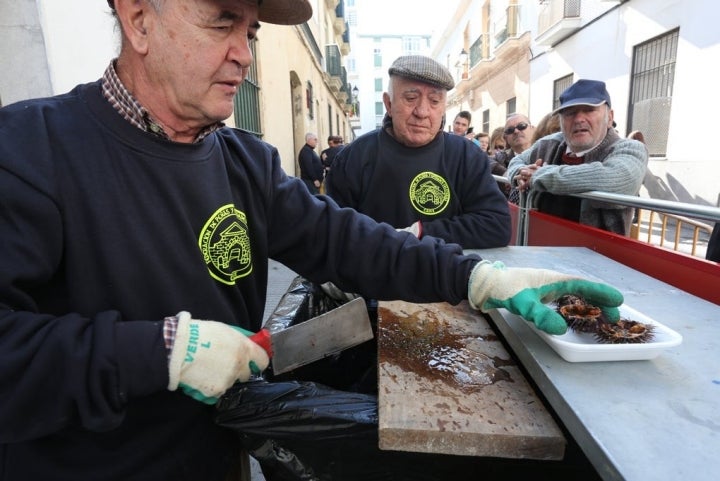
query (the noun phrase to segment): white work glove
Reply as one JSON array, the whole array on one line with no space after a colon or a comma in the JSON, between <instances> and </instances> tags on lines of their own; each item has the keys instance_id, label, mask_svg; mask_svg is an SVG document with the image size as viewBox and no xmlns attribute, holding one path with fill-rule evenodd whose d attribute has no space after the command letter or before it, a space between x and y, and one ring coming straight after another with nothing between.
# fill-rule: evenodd
<instances>
[{"instance_id":1,"label":"white work glove","mask_svg":"<svg viewBox=\"0 0 720 481\"><path fill-rule=\"evenodd\" d=\"M494 308L503 308L532 322L540 329L551 334L565 334L568 324L556 310L544 304L567 294L573 294L584 297L588 303L600 307L611 322L616 322L619 318L618 306L623 303L623 296L618 290L606 284L594 282L550 270L526 268L508 268L501 262L492 262L485 260L475 266L469 278L468 301L473 308L486 312Z\"/></svg>"},{"instance_id":2,"label":"white work glove","mask_svg":"<svg viewBox=\"0 0 720 481\"><path fill-rule=\"evenodd\" d=\"M184 393L197 400L209 404L215 404L220 396L237 381L245 382L254 374L258 374L268 367L269 359L264 349L251 340L238 328L216 321L192 319L191 314L185 311L177 314L178 321L176 334L169 361L169 390L173 391L180 387Z\"/></svg>"},{"instance_id":3,"label":"white work glove","mask_svg":"<svg viewBox=\"0 0 720 481\"><path fill-rule=\"evenodd\" d=\"M419 239L422 237L422 225L421 221L417 221L405 228L397 228L396 231L401 232L408 232L412 234Z\"/></svg>"}]
</instances>

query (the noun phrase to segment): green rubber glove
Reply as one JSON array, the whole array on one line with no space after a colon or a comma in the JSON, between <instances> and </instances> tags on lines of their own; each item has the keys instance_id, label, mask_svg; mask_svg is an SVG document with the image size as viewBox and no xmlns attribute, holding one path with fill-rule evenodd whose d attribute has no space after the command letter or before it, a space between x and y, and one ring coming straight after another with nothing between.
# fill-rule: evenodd
<instances>
[{"instance_id":1,"label":"green rubber glove","mask_svg":"<svg viewBox=\"0 0 720 481\"><path fill-rule=\"evenodd\" d=\"M169 390L173 391L180 387L184 393L197 400L207 404L215 404L220 396L237 381L245 382L255 373L266 369L270 361L264 349L250 339L238 328L219 322L193 319L190 313L184 311L177 314L178 321L176 334L169 361Z\"/></svg>"},{"instance_id":2,"label":"green rubber glove","mask_svg":"<svg viewBox=\"0 0 720 481\"><path fill-rule=\"evenodd\" d=\"M468 298L471 306L484 312L497 308L503 308L532 322L540 329L550 334L564 334L567 329L567 324L560 314L546 304L566 294L574 294L584 297L589 303L601 308L611 322L616 322L619 318L618 306L623 303L623 296L618 290L606 284L594 282L550 270L526 268L508 268L501 262L485 261L480 262L471 272L469 283Z\"/></svg>"}]
</instances>

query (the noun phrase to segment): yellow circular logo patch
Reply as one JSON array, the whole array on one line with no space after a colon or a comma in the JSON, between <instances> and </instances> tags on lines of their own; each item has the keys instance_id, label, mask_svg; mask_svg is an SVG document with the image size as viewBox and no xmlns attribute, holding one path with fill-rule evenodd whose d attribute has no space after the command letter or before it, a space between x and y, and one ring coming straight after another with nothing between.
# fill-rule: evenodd
<instances>
[{"instance_id":1,"label":"yellow circular logo patch","mask_svg":"<svg viewBox=\"0 0 720 481\"><path fill-rule=\"evenodd\" d=\"M250 242L246 217L244 213L236 209L231 203L218 209L205 224L199 236L199 245L210 274L214 279L229 285L234 285L237 279L249 275L252 271L252 263Z\"/></svg>"},{"instance_id":2,"label":"yellow circular logo patch","mask_svg":"<svg viewBox=\"0 0 720 481\"><path fill-rule=\"evenodd\" d=\"M409 189L409 194L411 203L416 210L425 215L436 215L442 212L448 206L450 199L450 189L446 180L442 177L432 172L422 172L415 177L412 182Z\"/></svg>"}]
</instances>

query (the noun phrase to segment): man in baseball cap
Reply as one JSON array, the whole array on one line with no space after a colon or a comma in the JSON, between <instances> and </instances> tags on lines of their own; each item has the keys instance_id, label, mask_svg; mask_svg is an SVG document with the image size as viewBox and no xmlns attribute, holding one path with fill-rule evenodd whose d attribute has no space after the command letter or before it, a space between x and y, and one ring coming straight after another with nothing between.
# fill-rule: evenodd
<instances>
[{"instance_id":1,"label":"man in baseball cap","mask_svg":"<svg viewBox=\"0 0 720 481\"><path fill-rule=\"evenodd\" d=\"M449 70L432 58L420 55L406 55L396 59L389 68L389 86L383 97L386 113L381 128L361 136L346 146L337 156L326 181L327 192L342 206L351 207L377 220L411 232L418 237L429 235L470 248L488 248L508 245L510 237L510 219L506 200L491 175L488 156L465 137L443 132L447 94L455 85Z\"/></svg>"},{"instance_id":2,"label":"man in baseball cap","mask_svg":"<svg viewBox=\"0 0 720 481\"><path fill-rule=\"evenodd\" d=\"M560 102L560 106L552 112L556 114L567 108L579 105L598 107L604 104L611 108L610 97L604 82L595 80L580 79L565 90L559 97Z\"/></svg>"},{"instance_id":3,"label":"man in baseball cap","mask_svg":"<svg viewBox=\"0 0 720 481\"><path fill-rule=\"evenodd\" d=\"M580 79L565 90L559 97L560 105L553 113L559 115L561 132L540 139L528 149L511 160L506 175L520 191L532 190L531 205L542 212L623 235L629 234L634 209L580 198L571 195L595 190L634 196L638 194L647 168L648 154L644 144L635 140L620 138L613 126L613 112L609 95L604 82L598 80Z\"/></svg>"}]
</instances>

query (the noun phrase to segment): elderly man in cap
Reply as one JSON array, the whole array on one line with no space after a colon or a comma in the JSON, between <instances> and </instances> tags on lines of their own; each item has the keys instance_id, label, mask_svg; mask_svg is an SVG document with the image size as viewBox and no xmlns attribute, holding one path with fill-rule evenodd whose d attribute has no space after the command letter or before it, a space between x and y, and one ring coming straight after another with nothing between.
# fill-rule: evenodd
<instances>
[{"instance_id":1,"label":"elderly man in cap","mask_svg":"<svg viewBox=\"0 0 720 481\"><path fill-rule=\"evenodd\" d=\"M284 174L276 149L249 133L221 124L232 113L234 97L252 62L251 43L262 23L299 24L313 16L308 0L111 0L122 37L120 57L110 63L102 78L55 97L25 101L0 109L0 436L0 480L227 480L239 459L241 436L215 424L215 403L235 381L244 382L268 366L268 354L239 330L259 330L263 319L270 256L307 278L333 281L343 289L382 298L427 302L468 300L483 311L504 305L549 332L565 332L565 321L542 301L569 292L584 292L589 301L611 309L622 302L622 295L611 287L559 273L527 269L502 269L499 264L464 254L459 246L419 239L341 207L326 196L312 196L301 180ZM402 125L403 136L420 142L424 128Z\"/></svg>"},{"instance_id":2,"label":"elderly man in cap","mask_svg":"<svg viewBox=\"0 0 720 481\"><path fill-rule=\"evenodd\" d=\"M433 236L468 248L488 248L508 245L510 237L510 219L507 201L491 175L491 166L486 154L462 137L443 131L447 92L455 86L447 69L433 59L417 55L398 57L389 69L390 80L388 90L383 96L386 114L381 128L357 138L337 155L332 169L326 180L327 193L342 206L351 207L377 220L411 232L419 238Z\"/></svg>"},{"instance_id":3,"label":"elderly man in cap","mask_svg":"<svg viewBox=\"0 0 720 481\"><path fill-rule=\"evenodd\" d=\"M637 196L647 168L648 154L645 145L638 141L619 137L613 127L613 114L610 97L603 81L580 79L560 95L560 106L552 113L559 113L561 121L561 131L538 141L510 162L506 175L521 192L532 188L531 205L542 212L623 235L629 234L634 208L575 197L569 195L593 190Z\"/></svg>"}]
</instances>

